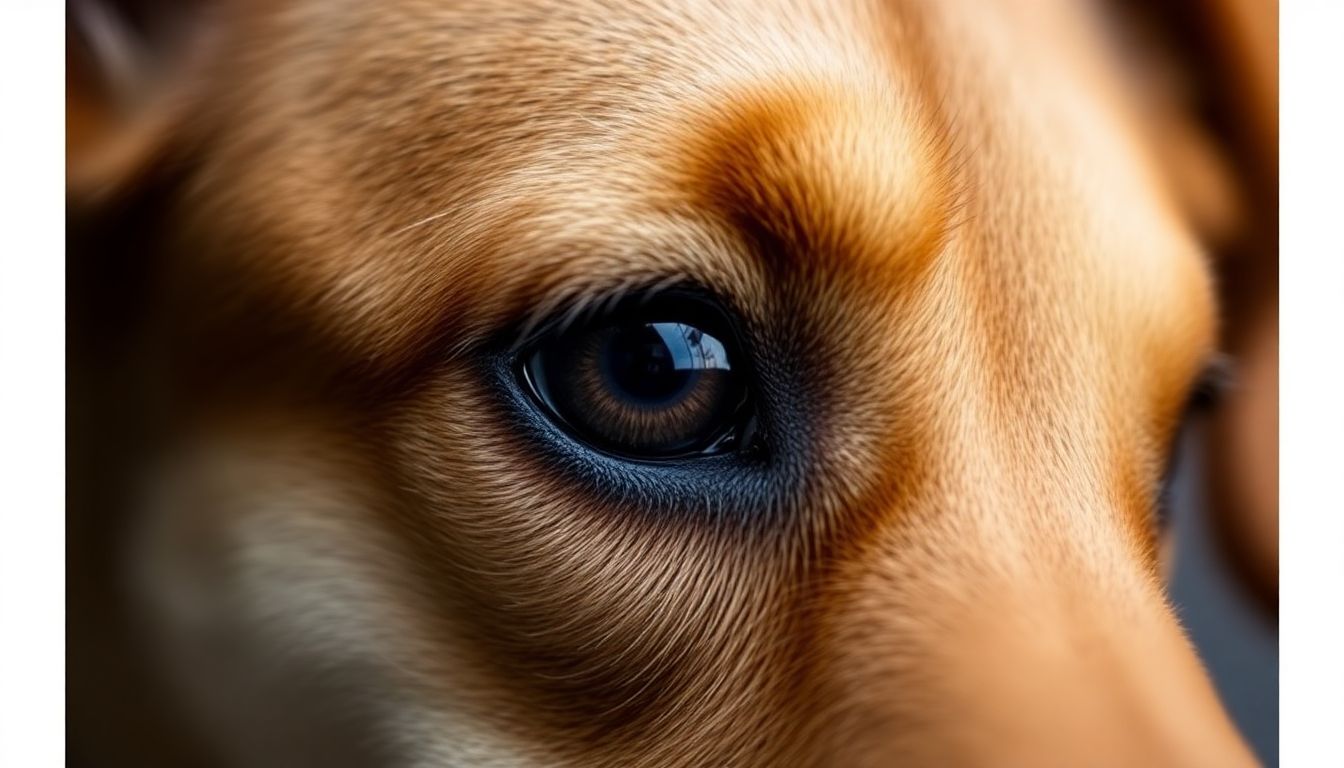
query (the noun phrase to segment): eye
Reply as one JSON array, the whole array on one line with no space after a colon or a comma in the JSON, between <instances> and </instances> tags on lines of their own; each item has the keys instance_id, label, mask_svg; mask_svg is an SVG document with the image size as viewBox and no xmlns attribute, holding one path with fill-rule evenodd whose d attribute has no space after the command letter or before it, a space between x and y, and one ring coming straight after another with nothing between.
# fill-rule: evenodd
<instances>
[{"instance_id":1,"label":"eye","mask_svg":"<svg viewBox=\"0 0 1344 768\"><path fill-rule=\"evenodd\" d=\"M735 449L744 442L750 419L744 373L725 316L711 305L695 298L668 298L616 313L568 331L544 338L524 359L522 381L549 416L577 438L598 449L629 458L651 460L720 453Z\"/></svg>"},{"instance_id":2,"label":"eye","mask_svg":"<svg viewBox=\"0 0 1344 768\"><path fill-rule=\"evenodd\" d=\"M1217 356L1209 362L1188 395L1179 426L1173 439L1168 461L1160 485L1157 521L1159 529L1165 530L1171 522L1173 492L1186 460L1185 454L1192 450L1191 432L1209 412L1216 408L1221 399L1234 380L1234 373L1230 360L1222 356Z\"/></svg>"}]
</instances>

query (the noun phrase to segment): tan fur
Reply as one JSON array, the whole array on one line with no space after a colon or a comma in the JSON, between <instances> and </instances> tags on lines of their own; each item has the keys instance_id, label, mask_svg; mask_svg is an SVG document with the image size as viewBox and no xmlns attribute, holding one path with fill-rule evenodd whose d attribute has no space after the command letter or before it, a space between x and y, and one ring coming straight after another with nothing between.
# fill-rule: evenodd
<instances>
[{"instance_id":1,"label":"tan fur","mask_svg":"<svg viewBox=\"0 0 1344 768\"><path fill-rule=\"evenodd\" d=\"M215 21L223 51L196 75L164 155L176 158L149 336L169 394L159 405L168 428L137 503L132 550L158 643L207 738L243 764L584 765L1233 765L1250 763L1160 593L1152 523L1160 478L1189 388L1216 345L1214 294L1195 225L1104 39L1101 13L1076 2L601 3L597 2L282 2L229 4ZM764 494L660 493L635 470L609 477L563 465L521 430L481 361L546 315L671 280L699 282L741 315L755 360L805 418L772 439L796 448L768 470Z\"/></svg>"}]
</instances>

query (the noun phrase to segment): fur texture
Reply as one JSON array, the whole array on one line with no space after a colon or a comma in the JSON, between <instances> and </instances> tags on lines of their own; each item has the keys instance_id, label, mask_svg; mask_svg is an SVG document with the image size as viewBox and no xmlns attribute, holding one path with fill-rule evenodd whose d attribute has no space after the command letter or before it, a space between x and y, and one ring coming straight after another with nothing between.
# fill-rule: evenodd
<instances>
[{"instance_id":1,"label":"fur texture","mask_svg":"<svg viewBox=\"0 0 1344 768\"><path fill-rule=\"evenodd\" d=\"M142 408L155 437L130 508L128 546L154 650L208 740L230 760L246 765L1237 765L1250 763L1160 593L1153 522L1163 468L1189 391L1216 344L1216 302L1197 227L1108 42L1101 10L1076 2L482 2L285 2L226 3L211 23L219 40L166 110L175 116L157 153L170 171L152 233L141 349L165 394ZM586 451L531 412L504 364L537 323L590 310L624 294L682 282L704 286L740 318L761 396L766 459L696 468L630 465Z\"/></svg>"}]
</instances>

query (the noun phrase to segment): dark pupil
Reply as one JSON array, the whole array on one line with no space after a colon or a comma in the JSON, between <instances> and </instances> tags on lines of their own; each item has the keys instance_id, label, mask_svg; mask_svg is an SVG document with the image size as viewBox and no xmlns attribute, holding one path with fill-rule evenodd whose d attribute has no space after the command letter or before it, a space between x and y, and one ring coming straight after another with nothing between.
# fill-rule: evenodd
<instances>
[{"instance_id":1,"label":"dark pupil","mask_svg":"<svg viewBox=\"0 0 1344 768\"><path fill-rule=\"evenodd\" d=\"M611 393L630 399L636 405L650 406L663 405L683 394L694 374L695 366L685 365L687 355L681 355L683 366L678 366L678 359L665 336L671 336L674 344L678 338L690 339L693 335L698 348L699 332L684 325L665 323L619 328L614 331L601 355L600 366ZM691 349L689 342L684 348Z\"/></svg>"},{"instance_id":2,"label":"dark pupil","mask_svg":"<svg viewBox=\"0 0 1344 768\"><path fill-rule=\"evenodd\" d=\"M699 448L711 449L732 442L726 431L735 409L744 401L741 383L732 368L726 345L714 335L687 323L626 321L577 330L538 350L523 370L525 380L551 412L585 439L602 447L640 457L667 457Z\"/></svg>"}]
</instances>

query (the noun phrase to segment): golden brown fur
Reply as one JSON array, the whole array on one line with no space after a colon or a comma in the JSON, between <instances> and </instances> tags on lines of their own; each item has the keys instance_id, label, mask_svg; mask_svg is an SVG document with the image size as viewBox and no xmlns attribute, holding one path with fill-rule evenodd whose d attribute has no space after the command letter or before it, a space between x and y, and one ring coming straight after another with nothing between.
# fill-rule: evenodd
<instances>
[{"instance_id":1,"label":"golden brown fur","mask_svg":"<svg viewBox=\"0 0 1344 768\"><path fill-rule=\"evenodd\" d=\"M137 357L163 389L142 410L154 436L130 503L128 551L156 658L209 745L241 764L684 765L1229 765L1250 763L1160 592L1153 522L1161 477L1189 390L1217 345L1213 280L1185 189L1171 176L1107 35L1106 10L1075 2L596 3L289 0L225 3L211 20L211 49L149 124L171 126L153 147L165 191L151 223ZM712 485L597 456L585 461L536 437L489 362L542 318L670 282L701 284L741 316L757 367L777 388L770 440L788 447L753 474ZM125 139L95 170L137 162Z\"/></svg>"}]
</instances>

